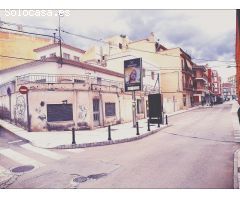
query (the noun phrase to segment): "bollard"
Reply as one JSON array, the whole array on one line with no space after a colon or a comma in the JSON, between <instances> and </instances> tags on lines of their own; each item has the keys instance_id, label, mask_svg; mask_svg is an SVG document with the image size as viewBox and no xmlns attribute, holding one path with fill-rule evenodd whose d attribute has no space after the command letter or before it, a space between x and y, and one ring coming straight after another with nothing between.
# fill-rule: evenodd
<instances>
[{"instance_id":1,"label":"bollard","mask_svg":"<svg viewBox=\"0 0 240 200\"><path fill-rule=\"evenodd\" d=\"M148 127L148 130L146 131L150 131L150 120L148 119L147 123Z\"/></svg>"},{"instance_id":2,"label":"bollard","mask_svg":"<svg viewBox=\"0 0 240 200\"><path fill-rule=\"evenodd\" d=\"M140 135L139 132L139 124L140 123L136 122L136 132L137 130L136 135Z\"/></svg>"},{"instance_id":3,"label":"bollard","mask_svg":"<svg viewBox=\"0 0 240 200\"><path fill-rule=\"evenodd\" d=\"M112 140L111 137L111 127L112 126L108 125L108 140Z\"/></svg>"},{"instance_id":4,"label":"bollard","mask_svg":"<svg viewBox=\"0 0 240 200\"><path fill-rule=\"evenodd\" d=\"M160 118L158 116L158 129L160 126Z\"/></svg>"},{"instance_id":5,"label":"bollard","mask_svg":"<svg viewBox=\"0 0 240 200\"><path fill-rule=\"evenodd\" d=\"M76 144L75 137L75 128L72 128L72 144Z\"/></svg>"},{"instance_id":6,"label":"bollard","mask_svg":"<svg viewBox=\"0 0 240 200\"><path fill-rule=\"evenodd\" d=\"M166 125L168 125L168 116L166 114Z\"/></svg>"}]
</instances>

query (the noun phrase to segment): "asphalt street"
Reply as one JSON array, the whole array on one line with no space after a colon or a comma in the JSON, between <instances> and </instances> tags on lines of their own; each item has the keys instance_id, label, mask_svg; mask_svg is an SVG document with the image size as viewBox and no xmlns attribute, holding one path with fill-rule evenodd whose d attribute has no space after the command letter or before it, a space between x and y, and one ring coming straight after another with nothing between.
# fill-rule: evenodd
<instances>
[{"instance_id":1,"label":"asphalt street","mask_svg":"<svg viewBox=\"0 0 240 200\"><path fill-rule=\"evenodd\" d=\"M8 184L0 184L4 188L233 188L233 155L235 150L240 147L238 144L233 141L233 134L231 118L231 104L224 104L206 108L202 108L188 112L169 117L169 127L166 128L155 134L138 141L113 145L81 149L65 150L48 150L49 154L41 152L41 148L33 151L33 147L23 146L27 144L13 144L6 146L6 143L13 139L0 138L0 143L2 151L0 149L0 165L8 169L13 165L18 166L7 155L6 149L11 149L27 156L32 159L44 164L27 173L22 174ZM50 159L51 152L53 155Z\"/></svg>"}]
</instances>

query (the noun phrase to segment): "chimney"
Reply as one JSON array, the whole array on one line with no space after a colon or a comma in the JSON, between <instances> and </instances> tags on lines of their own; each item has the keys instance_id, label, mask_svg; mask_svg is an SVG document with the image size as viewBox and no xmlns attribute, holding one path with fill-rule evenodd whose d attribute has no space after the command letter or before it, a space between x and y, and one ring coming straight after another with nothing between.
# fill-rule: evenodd
<instances>
[{"instance_id":1,"label":"chimney","mask_svg":"<svg viewBox=\"0 0 240 200\"><path fill-rule=\"evenodd\" d=\"M155 36L153 32L151 32L147 39L148 39L149 42L155 42L156 40L155 41Z\"/></svg>"},{"instance_id":2,"label":"chimney","mask_svg":"<svg viewBox=\"0 0 240 200\"><path fill-rule=\"evenodd\" d=\"M23 26L21 25L17 25L17 30L19 31L23 31Z\"/></svg>"},{"instance_id":3,"label":"chimney","mask_svg":"<svg viewBox=\"0 0 240 200\"><path fill-rule=\"evenodd\" d=\"M122 39L122 45L123 49L126 49L128 45L129 41L127 36L122 34L120 36Z\"/></svg>"}]
</instances>

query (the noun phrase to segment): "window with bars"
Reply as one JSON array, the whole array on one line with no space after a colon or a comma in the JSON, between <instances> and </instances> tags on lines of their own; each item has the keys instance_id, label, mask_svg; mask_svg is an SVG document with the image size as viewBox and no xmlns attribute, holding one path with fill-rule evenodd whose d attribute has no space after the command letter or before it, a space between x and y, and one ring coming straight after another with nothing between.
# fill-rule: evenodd
<instances>
[{"instance_id":1,"label":"window with bars","mask_svg":"<svg viewBox=\"0 0 240 200\"><path fill-rule=\"evenodd\" d=\"M152 80L154 80L154 76L155 76L154 72L152 70L151 75Z\"/></svg>"},{"instance_id":2,"label":"window with bars","mask_svg":"<svg viewBox=\"0 0 240 200\"><path fill-rule=\"evenodd\" d=\"M100 85L102 84L102 78L101 77L97 77L97 84Z\"/></svg>"},{"instance_id":3,"label":"window with bars","mask_svg":"<svg viewBox=\"0 0 240 200\"><path fill-rule=\"evenodd\" d=\"M80 62L80 58L78 56L74 56L74 61Z\"/></svg>"},{"instance_id":4,"label":"window with bars","mask_svg":"<svg viewBox=\"0 0 240 200\"><path fill-rule=\"evenodd\" d=\"M105 103L105 116L107 117L116 116L116 114L115 103Z\"/></svg>"},{"instance_id":5,"label":"window with bars","mask_svg":"<svg viewBox=\"0 0 240 200\"><path fill-rule=\"evenodd\" d=\"M142 100L141 99L137 99L137 113L139 114L143 113L142 102Z\"/></svg>"},{"instance_id":6,"label":"window with bars","mask_svg":"<svg viewBox=\"0 0 240 200\"><path fill-rule=\"evenodd\" d=\"M64 59L68 59L69 61L70 57L70 54L64 53L63 52L63 57Z\"/></svg>"},{"instance_id":7,"label":"window with bars","mask_svg":"<svg viewBox=\"0 0 240 200\"><path fill-rule=\"evenodd\" d=\"M56 57L56 53L52 53L51 52L50 57Z\"/></svg>"}]
</instances>

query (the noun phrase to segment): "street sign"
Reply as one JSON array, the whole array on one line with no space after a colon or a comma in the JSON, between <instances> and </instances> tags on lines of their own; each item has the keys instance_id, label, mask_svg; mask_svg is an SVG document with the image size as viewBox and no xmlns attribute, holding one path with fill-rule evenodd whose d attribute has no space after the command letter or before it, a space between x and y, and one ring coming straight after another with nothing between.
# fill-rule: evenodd
<instances>
[{"instance_id":1,"label":"street sign","mask_svg":"<svg viewBox=\"0 0 240 200\"><path fill-rule=\"evenodd\" d=\"M8 96L11 96L11 90L9 86L7 89L7 92Z\"/></svg>"},{"instance_id":2,"label":"street sign","mask_svg":"<svg viewBox=\"0 0 240 200\"><path fill-rule=\"evenodd\" d=\"M20 86L19 91L21 94L27 94L29 90L28 89L26 86Z\"/></svg>"}]
</instances>

